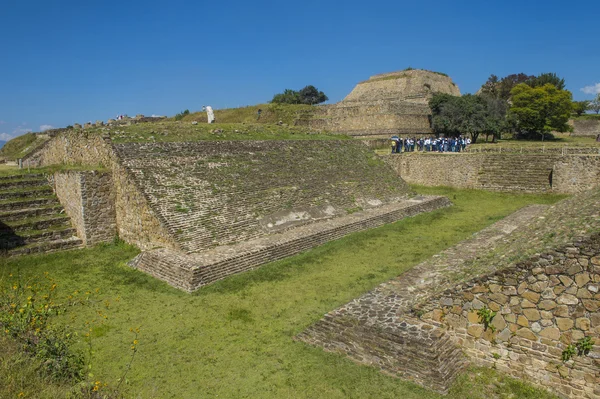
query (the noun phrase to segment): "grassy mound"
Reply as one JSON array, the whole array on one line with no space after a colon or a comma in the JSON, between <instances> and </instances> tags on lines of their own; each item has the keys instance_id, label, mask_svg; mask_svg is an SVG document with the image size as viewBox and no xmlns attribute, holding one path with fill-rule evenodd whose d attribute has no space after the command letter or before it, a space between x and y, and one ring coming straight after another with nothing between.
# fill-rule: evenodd
<instances>
[{"instance_id":1,"label":"grassy mound","mask_svg":"<svg viewBox=\"0 0 600 399\"><path fill-rule=\"evenodd\" d=\"M1 157L9 161L14 161L32 152L44 144L49 139L47 136L39 135L32 133L28 133L17 137L7 142L0 150L0 157Z\"/></svg>"},{"instance_id":2,"label":"grassy mound","mask_svg":"<svg viewBox=\"0 0 600 399\"><path fill-rule=\"evenodd\" d=\"M280 122L293 126L296 120L312 113L314 106L308 105L272 104L260 104L244 107L218 110L214 110L216 123L259 123L272 124ZM206 112L195 112L184 116L181 120L187 122L196 121L200 123L207 123L207 119ZM262 110L261 114L259 119L257 111ZM177 118L170 118L174 120Z\"/></svg>"},{"instance_id":3,"label":"grassy mound","mask_svg":"<svg viewBox=\"0 0 600 399\"><path fill-rule=\"evenodd\" d=\"M135 142L187 142L207 140L215 141L228 140L333 140L348 139L346 136L315 132L305 127L295 126L286 126L274 124L219 123L215 124L200 123L193 125L191 121L169 121L154 123L144 123L112 128L96 128L89 131L108 132L114 143Z\"/></svg>"}]
</instances>

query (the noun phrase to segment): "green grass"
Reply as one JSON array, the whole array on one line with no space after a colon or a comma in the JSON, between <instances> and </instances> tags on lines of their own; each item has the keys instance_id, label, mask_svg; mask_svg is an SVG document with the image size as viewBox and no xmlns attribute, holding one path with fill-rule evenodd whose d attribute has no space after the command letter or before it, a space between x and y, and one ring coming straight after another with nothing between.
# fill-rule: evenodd
<instances>
[{"instance_id":1,"label":"green grass","mask_svg":"<svg viewBox=\"0 0 600 399\"><path fill-rule=\"evenodd\" d=\"M215 110L215 119L218 124L225 123L247 123L274 124L280 121L289 125L293 125L300 115L307 113L311 113L315 107L310 105L292 104L257 104L257 105L235 108ZM181 119L186 122L197 121L200 123L207 123L207 117L205 112L193 112ZM258 118L257 112L260 108L262 110L260 118Z\"/></svg>"},{"instance_id":2,"label":"green grass","mask_svg":"<svg viewBox=\"0 0 600 399\"><path fill-rule=\"evenodd\" d=\"M230 277L198 291L190 296L125 265L137 252L135 248L121 244L40 256L30 256L0 261L0 279L9 272L18 272L25 276L38 276L47 271L58 281L61 292L98 289L97 300L110 302L109 317L104 326L94 330L94 378L114 384L128 362L129 328L141 326L138 356L129 375L126 397L171 398L219 397L228 398L436 398L440 396L408 382L383 375L374 368L355 364L346 358L291 340L294 336L332 310L413 266L527 204L556 202L560 196L523 195L443 188L414 187L420 193L446 195L454 202L454 206L346 237L293 257L266 265L257 270ZM488 382L472 378L470 383L456 386L450 398L464 398L484 389ZM82 308L73 322L68 313L60 321L81 327L84 321L93 317L93 310ZM504 392L522 392L521 388L504 383ZM510 397L490 394L487 398Z\"/></svg>"},{"instance_id":3,"label":"green grass","mask_svg":"<svg viewBox=\"0 0 600 399\"><path fill-rule=\"evenodd\" d=\"M572 119L585 120L600 120L600 114L597 114L594 113L590 114L584 114L580 116L574 115L573 114Z\"/></svg>"},{"instance_id":4,"label":"green grass","mask_svg":"<svg viewBox=\"0 0 600 399\"><path fill-rule=\"evenodd\" d=\"M468 373L464 374L458 378L449 393L449 397L468 399L510 398L521 399L552 399L558 397L543 390L530 385L521 381L496 372L492 369L482 368L471 368Z\"/></svg>"},{"instance_id":5,"label":"green grass","mask_svg":"<svg viewBox=\"0 0 600 399\"><path fill-rule=\"evenodd\" d=\"M494 144L491 143L492 137L489 138L490 143L485 143L485 135L480 135L477 143L472 145L472 148L492 148L497 149L500 147L521 148L519 147L528 148L551 148L555 147L560 148L564 147L565 145L570 146L600 147L600 143L596 142L594 137L584 137L572 136L568 133L554 133L555 140L547 140L543 142L540 140L524 140L508 139L498 140L498 143Z\"/></svg>"},{"instance_id":6,"label":"green grass","mask_svg":"<svg viewBox=\"0 0 600 399\"><path fill-rule=\"evenodd\" d=\"M27 168L19 169L18 166L6 165L0 165L0 177L14 176L16 180L27 180L27 178L18 179L23 175L34 174L52 174L59 171L93 171L104 172L108 170L108 169L101 165L67 165L61 164L59 165L53 165L45 167L33 168Z\"/></svg>"},{"instance_id":7,"label":"green grass","mask_svg":"<svg viewBox=\"0 0 600 399\"><path fill-rule=\"evenodd\" d=\"M0 157L4 158L10 161L13 161L23 157L43 145L49 138L32 133L28 133L17 137L7 142L0 150Z\"/></svg>"},{"instance_id":8,"label":"green grass","mask_svg":"<svg viewBox=\"0 0 600 399\"><path fill-rule=\"evenodd\" d=\"M339 140L350 139L346 136L323 133L317 133L305 127L289 126L282 126L275 124L261 124L257 123L249 124L235 123L201 124L193 125L188 121L166 121L168 122L148 123L138 124L111 129L111 137L114 143L135 142L186 142L208 140ZM218 129L221 132L213 132Z\"/></svg>"}]
</instances>

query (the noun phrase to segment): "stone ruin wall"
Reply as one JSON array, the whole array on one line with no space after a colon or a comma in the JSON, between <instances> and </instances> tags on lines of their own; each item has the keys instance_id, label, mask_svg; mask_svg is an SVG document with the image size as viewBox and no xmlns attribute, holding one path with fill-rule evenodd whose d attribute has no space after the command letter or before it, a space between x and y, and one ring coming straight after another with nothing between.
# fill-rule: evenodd
<instances>
[{"instance_id":1,"label":"stone ruin wall","mask_svg":"<svg viewBox=\"0 0 600 399\"><path fill-rule=\"evenodd\" d=\"M501 191L575 193L584 191L600 183L600 155L564 155L475 153L455 154L432 154L393 154L382 156L407 183L429 186L444 186Z\"/></svg>"},{"instance_id":2,"label":"stone ruin wall","mask_svg":"<svg viewBox=\"0 0 600 399\"><path fill-rule=\"evenodd\" d=\"M369 80L359 83L344 100L336 104L323 107L318 107L310 118L300 118L297 124L306 124L317 129L324 129L360 137L384 137L393 134L403 134L420 135L432 133L429 117L431 112L427 103L435 91L455 95L460 95L460 91L449 77L431 72L420 70L411 70L373 76Z\"/></svg>"},{"instance_id":3,"label":"stone ruin wall","mask_svg":"<svg viewBox=\"0 0 600 399\"><path fill-rule=\"evenodd\" d=\"M115 212L117 232L120 238L143 249L153 248L158 245L170 248L177 248L176 244L169 236L160 220L149 206L146 199L127 170L121 164L116 155L112 144L108 138L97 134L71 130L57 135L50 140L36 155L40 166L61 165L77 166L81 165L105 168L111 173L110 180L114 186L114 192L110 194L115 200ZM75 178L71 176L55 180L54 185L57 193L63 193L64 200L59 197L66 208L73 206L66 203L75 200L73 196L77 193ZM97 186L101 191L105 190L104 183L109 184L108 180L99 182ZM83 230L82 224L76 223Z\"/></svg>"},{"instance_id":4,"label":"stone ruin wall","mask_svg":"<svg viewBox=\"0 0 600 399\"><path fill-rule=\"evenodd\" d=\"M600 235L596 234L589 238L582 238L563 248L544 252L528 260L490 275L483 276L448 290L414 308L414 312L422 315L421 320L430 322L433 326L444 329L464 351L472 362L487 367L492 367L518 378L524 378L568 397L600 398ZM561 359L563 351L569 344L574 345L585 337L590 337L595 344L588 354L576 355L566 362ZM485 328L477 312L485 307L496 313L492 320L491 327Z\"/></svg>"},{"instance_id":5,"label":"stone ruin wall","mask_svg":"<svg viewBox=\"0 0 600 399\"><path fill-rule=\"evenodd\" d=\"M144 194L151 206L184 251L190 253L206 250L212 247L237 243L313 222L337 217L357 210L380 206L409 196L410 190L385 164L362 144L351 140L325 141L294 140L290 141L216 141L192 143L178 143L120 144L115 146L121 160Z\"/></svg>"},{"instance_id":6,"label":"stone ruin wall","mask_svg":"<svg viewBox=\"0 0 600 399\"><path fill-rule=\"evenodd\" d=\"M409 102L413 102L427 105L431 94L437 92L446 93L460 97L460 90L452 81L449 77L437 73L420 70L409 70L382 74L373 76L368 80L359 83L348 96L342 102L368 102L383 99L400 99Z\"/></svg>"},{"instance_id":7,"label":"stone ruin wall","mask_svg":"<svg viewBox=\"0 0 600 399\"><path fill-rule=\"evenodd\" d=\"M72 171L57 172L50 176L49 180L57 196L71 220L79 238L88 246L100 243L112 242L116 235L116 218L114 190L110 173L90 171L86 172Z\"/></svg>"},{"instance_id":8,"label":"stone ruin wall","mask_svg":"<svg viewBox=\"0 0 600 399\"><path fill-rule=\"evenodd\" d=\"M569 121L574 129L570 136L593 137L597 137L600 133L600 119L578 119Z\"/></svg>"}]
</instances>

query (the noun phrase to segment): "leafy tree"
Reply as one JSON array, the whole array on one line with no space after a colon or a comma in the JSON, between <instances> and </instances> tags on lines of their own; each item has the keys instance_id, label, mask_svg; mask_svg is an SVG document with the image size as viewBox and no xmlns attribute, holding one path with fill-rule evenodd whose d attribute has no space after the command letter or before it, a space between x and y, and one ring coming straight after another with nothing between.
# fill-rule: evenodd
<instances>
[{"instance_id":1,"label":"leafy tree","mask_svg":"<svg viewBox=\"0 0 600 399\"><path fill-rule=\"evenodd\" d=\"M505 100L489 95L466 95L458 97L447 94L435 93L429 103L432 113L432 127L435 133L450 136L457 136L463 134L470 134L472 142L476 142L480 134L486 134L486 140L491 135L494 141L507 129L506 117L508 105Z\"/></svg>"},{"instance_id":2,"label":"leafy tree","mask_svg":"<svg viewBox=\"0 0 600 399\"><path fill-rule=\"evenodd\" d=\"M590 102L589 109L597 114L600 112L600 93L598 93L595 99Z\"/></svg>"},{"instance_id":3,"label":"leafy tree","mask_svg":"<svg viewBox=\"0 0 600 399\"><path fill-rule=\"evenodd\" d=\"M500 98L505 100L509 100L511 90L518 84L527 82L535 78L535 76L520 73L518 74L512 74L500 79L495 75L492 74L481 88L481 93L496 98Z\"/></svg>"},{"instance_id":4,"label":"leafy tree","mask_svg":"<svg viewBox=\"0 0 600 399\"><path fill-rule=\"evenodd\" d=\"M584 100L586 101L574 101L572 102L573 110L576 114L576 115L581 116L590 106L590 101Z\"/></svg>"},{"instance_id":5,"label":"leafy tree","mask_svg":"<svg viewBox=\"0 0 600 399\"><path fill-rule=\"evenodd\" d=\"M558 90L565 90L565 80L560 78L554 73L543 73L538 76L531 79L526 82L529 86L534 87L541 87L547 84L551 84L555 86Z\"/></svg>"},{"instance_id":6,"label":"leafy tree","mask_svg":"<svg viewBox=\"0 0 600 399\"><path fill-rule=\"evenodd\" d=\"M271 103L286 104L300 104L300 97L298 92L294 90L289 89L285 89L283 93L276 94L271 101Z\"/></svg>"},{"instance_id":7,"label":"leafy tree","mask_svg":"<svg viewBox=\"0 0 600 399\"><path fill-rule=\"evenodd\" d=\"M564 90L560 90L551 84L533 88L526 84L520 84L511 89L511 100L512 104L509 113L515 124L515 128L521 137L529 137L540 134L543 141L545 134L554 131L564 132L569 131L568 121L572 110L572 96L571 92Z\"/></svg>"},{"instance_id":8,"label":"leafy tree","mask_svg":"<svg viewBox=\"0 0 600 399\"><path fill-rule=\"evenodd\" d=\"M302 104L307 104L312 105L321 103L327 101L328 97L323 93L325 92L320 91L312 85L309 85L301 89L299 93Z\"/></svg>"},{"instance_id":9,"label":"leafy tree","mask_svg":"<svg viewBox=\"0 0 600 399\"><path fill-rule=\"evenodd\" d=\"M483 133L486 133L486 143L489 135L493 135L493 141L496 142L498 138L500 138L502 132L508 130L507 115L509 107L508 102L502 99L483 95L481 98L484 104L485 112L485 124Z\"/></svg>"},{"instance_id":10,"label":"leafy tree","mask_svg":"<svg viewBox=\"0 0 600 399\"><path fill-rule=\"evenodd\" d=\"M282 93L276 94L271 101L271 103L286 104L307 104L312 105L321 103L327 101L328 97L321 91L319 91L316 87L309 85L298 91L287 89Z\"/></svg>"}]
</instances>

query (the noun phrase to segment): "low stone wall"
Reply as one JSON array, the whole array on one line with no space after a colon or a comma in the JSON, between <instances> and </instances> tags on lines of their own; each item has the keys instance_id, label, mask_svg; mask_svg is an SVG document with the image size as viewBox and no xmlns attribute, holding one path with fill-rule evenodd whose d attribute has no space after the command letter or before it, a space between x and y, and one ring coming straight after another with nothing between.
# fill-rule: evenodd
<instances>
[{"instance_id":1,"label":"low stone wall","mask_svg":"<svg viewBox=\"0 0 600 399\"><path fill-rule=\"evenodd\" d=\"M407 183L429 186L445 186L502 191L539 192L574 193L584 191L600 183L600 156L594 155L514 154L475 153L402 153L382 156Z\"/></svg>"},{"instance_id":2,"label":"low stone wall","mask_svg":"<svg viewBox=\"0 0 600 399\"><path fill-rule=\"evenodd\" d=\"M600 134L600 119L578 119L573 121L573 131L570 136L588 136L595 137Z\"/></svg>"},{"instance_id":3,"label":"low stone wall","mask_svg":"<svg viewBox=\"0 0 600 399\"><path fill-rule=\"evenodd\" d=\"M451 205L450 201L445 197L420 197L345 216L335 219L298 227L284 232L230 246L219 247L200 253L185 255L180 252L164 249L151 250L143 252L130 264L135 267L163 280L176 287L190 292L233 274L250 270L266 263L285 258L352 233L373 228L405 218Z\"/></svg>"},{"instance_id":4,"label":"low stone wall","mask_svg":"<svg viewBox=\"0 0 600 399\"><path fill-rule=\"evenodd\" d=\"M73 165L100 166L106 168L111 172L117 232L120 238L143 249L153 248L160 246L176 249L177 245L165 230L163 221L154 212L149 205L147 200L127 169L121 162L117 156L110 138L94 133L78 129L61 132L48 141L40 151L36 152L35 157L39 166L62 165ZM65 194L63 198L59 198L66 208L75 207L69 203L81 203L83 199L75 200L74 178L69 178L70 182L63 178L61 185ZM103 191L102 185L97 185L98 190Z\"/></svg>"},{"instance_id":5,"label":"low stone wall","mask_svg":"<svg viewBox=\"0 0 600 399\"><path fill-rule=\"evenodd\" d=\"M99 243L112 241L116 235L116 217L114 191L110 173L71 171L56 172L50 180L56 194L65 209L84 244L89 246Z\"/></svg>"},{"instance_id":6,"label":"low stone wall","mask_svg":"<svg viewBox=\"0 0 600 399\"><path fill-rule=\"evenodd\" d=\"M600 398L600 234L577 240L572 245L543 253L517 265L490 275L478 278L446 291L414 309L418 313L424 313L421 320L431 320L436 327L444 327L456 343L462 346L473 362L486 366L491 366L516 377L527 379L570 397ZM562 355L569 344L575 346L586 337L595 343L589 352L575 355L568 361L562 361ZM478 313L484 308L494 312L490 326L485 327Z\"/></svg>"}]
</instances>

